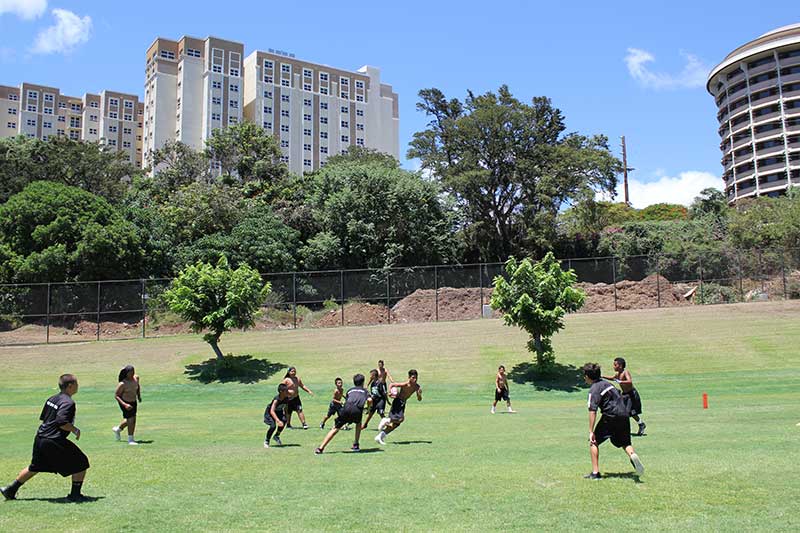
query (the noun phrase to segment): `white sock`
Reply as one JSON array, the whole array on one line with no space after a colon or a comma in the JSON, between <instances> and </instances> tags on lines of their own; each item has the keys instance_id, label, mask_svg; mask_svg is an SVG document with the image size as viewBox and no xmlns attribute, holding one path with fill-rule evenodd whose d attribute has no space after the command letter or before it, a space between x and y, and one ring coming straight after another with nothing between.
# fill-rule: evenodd
<instances>
[{"instance_id":1,"label":"white sock","mask_svg":"<svg viewBox=\"0 0 800 533\"><path fill-rule=\"evenodd\" d=\"M383 440L385 439L387 435L386 435L385 431L381 431L379 434L379 438L380 436L381 440Z\"/></svg>"},{"instance_id":2,"label":"white sock","mask_svg":"<svg viewBox=\"0 0 800 533\"><path fill-rule=\"evenodd\" d=\"M133 442L135 440L133 435L128 435L128 442Z\"/></svg>"}]
</instances>

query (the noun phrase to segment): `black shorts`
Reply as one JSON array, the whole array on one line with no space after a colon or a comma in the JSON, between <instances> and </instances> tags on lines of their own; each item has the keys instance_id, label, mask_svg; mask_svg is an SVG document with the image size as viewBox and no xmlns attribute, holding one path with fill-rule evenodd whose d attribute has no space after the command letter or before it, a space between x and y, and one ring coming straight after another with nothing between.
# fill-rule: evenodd
<instances>
[{"instance_id":1,"label":"black shorts","mask_svg":"<svg viewBox=\"0 0 800 533\"><path fill-rule=\"evenodd\" d=\"M623 397L629 409L631 417L636 416L642 413L642 408L641 399L639 394L635 387L631 391L627 392L623 392Z\"/></svg>"},{"instance_id":2,"label":"black shorts","mask_svg":"<svg viewBox=\"0 0 800 533\"><path fill-rule=\"evenodd\" d=\"M121 412L122 410L123 418L127 419L135 417L137 414L138 406L137 402L126 402L133 407L131 410L126 410L120 403L119 405Z\"/></svg>"},{"instance_id":3,"label":"black shorts","mask_svg":"<svg viewBox=\"0 0 800 533\"><path fill-rule=\"evenodd\" d=\"M330 417L334 415L338 416L341 412L343 405L339 403L332 401L331 401L329 405L329 408L326 417Z\"/></svg>"},{"instance_id":4,"label":"black shorts","mask_svg":"<svg viewBox=\"0 0 800 533\"><path fill-rule=\"evenodd\" d=\"M496 387L495 390L495 401L504 401L509 402L509 393L507 388L502 388L499 393Z\"/></svg>"},{"instance_id":5,"label":"black shorts","mask_svg":"<svg viewBox=\"0 0 800 533\"><path fill-rule=\"evenodd\" d=\"M300 399L299 395L287 402L287 413L297 412L301 412L303 411L301 399Z\"/></svg>"},{"instance_id":6,"label":"black shorts","mask_svg":"<svg viewBox=\"0 0 800 533\"><path fill-rule=\"evenodd\" d=\"M272 428L278 426L275 420L267 410L264 415L264 423ZM280 421L285 423L286 419L285 414L283 410L277 410L276 413Z\"/></svg>"},{"instance_id":7,"label":"black shorts","mask_svg":"<svg viewBox=\"0 0 800 533\"><path fill-rule=\"evenodd\" d=\"M630 425L630 421L629 417L613 417L602 415L594 430L595 438L598 446L606 440L610 439L612 444L616 447L621 448L631 445Z\"/></svg>"},{"instance_id":8,"label":"black shorts","mask_svg":"<svg viewBox=\"0 0 800 533\"><path fill-rule=\"evenodd\" d=\"M341 411L335 420L334 425L337 429L341 429L344 425L349 424L361 424L363 410L341 410Z\"/></svg>"},{"instance_id":9,"label":"black shorts","mask_svg":"<svg viewBox=\"0 0 800 533\"><path fill-rule=\"evenodd\" d=\"M76 444L67 439L52 439L42 438L37 436L34 440L31 463L28 468L32 472L42 472L57 473L64 477L81 472L89 468L89 462L87 456L80 450Z\"/></svg>"},{"instance_id":10,"label":"black shorts","mask_svg":"<svg viewBox=\"0 0 800 533\"><path fill-rule=\"evenodd\" d=\"M391 407L389 415L390 420L395 421L399 420L404 418L404 410L407 402L399 397L396 397L393 401Z\"/></svg>"},{"instance_id":11,"label":"black shorts","mask_svg":"<svg viewBox=\"0 0 800 533\"><path fill-rule=\"evenodd\" d=\"M382 396L372 396L372 403L369 409L370 414L374 414L377 411L382 418L385 412L386 402L386 398Z\"/></svg>"}]
</instances>

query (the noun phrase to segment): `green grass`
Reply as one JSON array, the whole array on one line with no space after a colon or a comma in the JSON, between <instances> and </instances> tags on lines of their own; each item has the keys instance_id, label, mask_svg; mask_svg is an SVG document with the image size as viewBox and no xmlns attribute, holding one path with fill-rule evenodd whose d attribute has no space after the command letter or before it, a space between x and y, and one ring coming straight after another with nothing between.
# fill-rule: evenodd
<instances>
[{"instance_id":1,"label":"green grass","mask_svg":"<svg viewBox=\"0 0 800 533\"><path fill-rule=\"evenodd\" d=\"M213 353L197 338L189 337L0 349L0 482L6 484L28 462L39 411L60 372L75 372L80 380L77 425L84 431L80 445L92 461L84 492L101 499L79 506L50 502L68 492L68 480L42 473L21 489L18 502L0 502L0 528L4 531L56 530L177 531L298 530L507 531L616 529L706 531L735 530L797 531L800 527L797 511L800 365L800 304L789 302L578 315L568 317L566 330L554 339L559 362L569 366L597 360L609 371L613 356L625 356L642 396L649 435L633 440L647 470L637 481L623 452L606 443L601 448L601 471L614 476L595 483L581 478L588 470L586 391L543 390L532 383L512 384L511 395L518 415L489 415L494 371L500 362L510 368L531 359L524 351L525 335L494 320L296 331L253 332L223 336L222 350L295 366L316 397L302 396L310 424L316 428L326 409L334 377L369 371L380 357L397 378L412 366L419 370L425 401L409 401L406 423L373 453L347 454L353 432L341 432L321 457L312 454L324 435L319 429L284 432L284 448L263 449L263 410L283 372L255 384L195 382L183 375L186 366L207 360ZM110 428L119 421L113 393L117 371L131 362L142 377L144 400L140 407L138 438L152 442L135 448L114 442ZM362 448L373 449L374 430L362 437ZM701 393L709 393L710 409L701 409Z\"/></svg>"}]
</instances>

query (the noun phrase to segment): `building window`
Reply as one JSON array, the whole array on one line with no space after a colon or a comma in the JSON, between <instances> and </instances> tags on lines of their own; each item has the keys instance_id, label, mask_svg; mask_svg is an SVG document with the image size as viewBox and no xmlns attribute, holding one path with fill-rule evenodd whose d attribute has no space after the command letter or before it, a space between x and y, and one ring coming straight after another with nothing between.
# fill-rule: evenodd
<instances>
[{"instance_id":1,"label":"building window","mask_svg":"<svg viewBox=\"0 0 800 533\"><path fill-rule=\"evenodd\" d=\"M220 121L221 119L221 114L217 113L212 113L211 115L211 119L214 121Z\"/></svg>"},{"instance_id":2,"label":"building window","mask_svg":"<svg viewBox=\"0 0 800 533\"><path fill-rule=\"evenodd\" d=\"M222 73L222 66L220 65L213 65L212 68L212 72L217 73Z\"/></svg>"},{"instance_id":3,"label":"building window","mask_svg":"<svg viewBox=\"0 0 800 533\"><path fill-rule=\"evenodd\" d=\"M309 83L304 83L303 86L303 90L308 92L312 91L312 85Z\"/></svg>"},{"instance_id":4,"label":"building window","mask_svg":"<svg viewBox=\"0 0 800 533\"><path fill-rule=\"evenodd\" d=\"M38 99L38 92L29 90L27 94L29 99Z\"/></svg>"},{"instance_id":5,"label":"building window","mask_svg":"<svg viewBox=\"0 0 800 533\"><path fill-rule=\"evenodd\" d=\"M212 104L215 105L221 105L221 97L215 97L217 96L213 97L212 98Z\"/></svg>"},{"instance_id":6,"label":"building window","mask_svg":"<svg viewBox=\"0 0 800 533\"><path fill-rule=\"evenodd\" d=\"M328 118L326 117L320 117L320 123L323 124L327 124L328 122Z\"/></svg>"},{"instance_id":7,"label":"building window","mask_svg":"<svg viewBox=\"0 0 800 533\"><path fill-rule=\"evenodd\" d=\"M97 122L98 120L98 116L96 115L90 115L89 118L90 121L93 122Z\"/></svg>"},{"instance_id":8,"label":"building window","mask_svg":"<svg viewBox=\"0 0 800 533\"><path fill-rule=\"evenodd\" d=\"M26 108L27 111L30 112L37 112L37 106L33 104L28 104Z\"/></svg>"},{"instance_id":9,"label":"building window","mask_svg":"<svg viewBox=\"0 0 800 533\"><path fill-rule=\"evenodd\" d=\"M44 95L44 100L47 102L51 102L55 99L54 98L53 94L49 94L49 93Z\"/></svg>"},{"instance_id":10,"label":"building window","mask_svg":"<svg viewBox=\"0 0 800 533\"><path fill-rule=\"evenodd\" d=\"M341 121L341 127L344 128L349 128L349 121Z\"/></svg>"},{"instance_id":11,"label":"building window","mask_svg":"<svg viewBox=\"0 0 800 533\"><path fill-rule=\"evenodd\" d=\"M99 103L95 101L91 101L93 102L90 102L89 106L93 108L99 108Z\"/></svg>"},{"instance_id":12,"label":"building window","mask_svg":"<svg viewBox=\"0 0 800 533\"><path fill-rule=\"evenodd\" d=\"M92 135L97 135L98 131L97 129L91 128L89 130L89 134Z\"/></svg>"},{"instance_id":13,"label":"building window","mask_svg":"<svg viewBox=\"0 0 800 533\"><path fill-rule=\"evenodd\" d=\"M364 97L361 95L357 95L356 97L356 101L359 102L364 102Z\"/></svg>"},{"instance_id":14,"label":"building window","mask_svg":"<svg viewBox=\"0 0 800 533\"><path fill-rule=\"evenodd\" d=\"M265 120L262 124L264 129L272 129L272 122L266 121Z\"/></svg>"},{"instance_id":15,"label":"building window","mask_svg":"<svg viewBox=\"0 0 800 533\"><path fill-rule=\"evenodd\" d=\"M264 68L269 70L273 69L273 62L269 60L265 60L264 63Z\"/></svg>"},{"instance_id":16,"label":"building window","mask_svg":"<svg viewBox=\"0 0 800 533\"><path fill-rule=\"evenodd\" d=\"M283 109L282 109L280 113L281 116L284 117L288 118L290 115L289 110Z\"/></svg>"},{"instance_id":17,"label":"building window","mask_svg":"<svg viewBox=\"0 0 800 533\"><path fill-rule=\"evenodd\" d=\"M311 78L313 74L312 70L311 69L303 68L303 77L306 78Z\"/></svg>"},{"instance_id":18,"label":"building window","mask_svg":"<svg viewBox=\"0 0 800 533\"><path fill-rule=\"evenodd\" d=\"M229 75L233 77L239 77L239 69L238 69L233 68L229 69Z\"/></svg>"},{"instance_id":19,"label":"building window","mask_svg":"<svg viewBox=\"0 0 800 533\"><path fill-rule=\"evenodd\" d=\"M309 108L312 104L312 100L308 98L307 98L303 100L304 106L309 106Z\"/></svg>"},{"instance_id":20,"label":"building window","mask_svg":"<svg viewBox=\"0 0 800 533\"><path fill-rule=\"evenodd\" d=\"M265 90L263 93L263 97L271 99L273 96L273 95L272 91Z\"/></svg>"},{"instance_id":21,"label":"building window","mask_svg":"<svg viewBox=\"0 0 800 533\"><path fill-rule=\"evenodd\" d=\"M289 148L289 141L287 140L281 140L280 143L280 147L283 148Z\"/></svg>"},{"instance_id":22,"label":"building window","mask_svg":"<svg viewBox=\"0 0 800 533\"><path fill-rule=\"evenodd\" d=\"M357 89L363 89L364 87L364 82L361 80L356 80L355 84Z\"/></svg>"},{"instance_id":23,"label":"building window","mask_svg":"<svg viewBox=\"0 0 800 533\"><path fill-rule=\"evenodd\" d=\"M268 106L264 106L263 108L263 112L266 114L272 114L272 107Z\"/></svg>"},{"instance_id":24,"label":"building window","mask_svg":"<svg viewBox=\"0 0 800 533\"><path fill-rule=\"evenodd\" d=\"M324 154L328 154L328 147L326 146L321 146L320 149L320 153Z\"/></svg>"},{"instance_id":25,"label":"building window","mask_svg":"<svg viewBox=\"0 0 800 533\"><path fill-rule=\"evenodd\" d=\"M199 50L188 48L185 54L191 57L201 57L201 53Z\"/></svg>"},{"instance_id":26,"label":"building window","mask_svg":"<svg viewBox=\"0 0 800 533\"><path fill-rule=\"evenodd\" d=\"M341 142L345 143L349 143L349 136L345 135L342 135L341 138Z\"/></svg>"},{"instance_id":27,"label":"building window","mask_svg":"<svg viewBox=\"0 0 800 533\"><path fill-rule=\"evenodd\" d=\"M212 81L212 89L221 89L222 87L222 85L220 81Z\"/></svg>"},{"instance_id":28,"label":"building window","mask_svg":"<svg viewBox=\"0 0 800 533\"><path fill-rule=\"evenodd\" d=\"M42 123L42 127L46 129L48 129L52 128L52 122L49 122L45 121Z\"/></svg>"},{"instance_id":29,"label":"building window","mask_svg":"<svg viewBox=\"0 0 800 533\"><path fill-rule=\"evenodd\" d=\"M282 94L281 97L281 101L284 102L290 102L290 96L287 94Z\"/></svg>"},{"instance_id":30,"label":"building window","mask_svg":"<svg viewBox=\"0 0 800 533\"><path fill-rule=\"evenodd\" d=\"M229 103L229 107L234 108L238 108L238 101L236 100L230 100Z\"/></svg>"},{"instance_id":31,"label":"building window","mask_svg":"<svg viewBox=\"0 0 800 533\"><path fill-rule=\"evenodd\" d=\"M280 159L281 162L284 163L288 164L289 162L289 157L287 156L281 156Z\"/></svg>"},{"instance_id":32,"label":"building window","mask_svg":"<svg viewBox=\"0 0 800 533\"><path fill-rule=\"evenodd\" d=\"M43 141L47 141L49 138L49 136L47 135L43 135L42 138Z\"/></svg>"},{"instance_id":33,"label":"building window","mask_svg":"<svg viewBox=\"0 0 800 533\"><path fill-rule=\"evenodd\" d=\"M7 128L16 128L16 123L14 122L8 122L7 124Z\"/></svg>"},{"instance_id":34,"label":"building window","mask_svg":"<svg viewBox=\"0 0 800 533\"><path fill-rule=\"evenodd\" d=\"M326 83L329 79L328 73L322 72L320 72L319 77L320 81L325 81Z\"/></svg>"},{"instance_id":35,"label":"building window","mask_svg":"<svg viewBox=\"0 0 800 533\"><path fill-rule=\"evenodd\" d=\"M287 79L282 79L281 82L281 86L286 87L290 87L290 81Z\"/></svg>"},{"instance_id":36,"label":"building window","mask_svg":"<svg viewBox=\"0 0 800 533\"><path fill-rule=\"evenodd\" d=\"M264 82L267 83L271 84L275 81L274 80L273 76L269 75L265 75L264 78Z\"/></svg>"},{"instance_id":37,"label":"building window","mask_svg":"<svg viewBox=\"0 0 800 533\"><path fill-rule=\"evenodd\" d=\"M357 123L356 126L356 130L360 131L364 131L364 124Z\"/></svg>"},{"instance_id":38,"label":"building window","mask_svg":"<svg viewBox=\"0 0 800 533\"><path fill-rule=\"evenodd\" d=\"M127 100L125 101L124 102L124 107L127 109L132 109L133 107L133 102Z\"/></svg>"},{"instance_id":39,"label":"building window","mask_svg":"<svg viewBox=\"0 0 800 533\"><path fill-rule=\"evenodd\" d=\"M47 115L53 115L54 110L53 109L53 108L52 108L47 107L43 108L43 113Z\"/></svg>"},{"instance_id":40,"label":"building window","mask_svg":"<svg viewBox=\"0 0 800 533\"><path fill-rule=\"evenodd\" d=\"M159 55L163 58L173 60L175 59L175 55L174 52L166 50L162 50Z\"/></svg>"},{"instance_id":41,"label":"building window","mask_svg":"<svg viewBox=\"0 0 800 533\"><path fill-rule=\"evenodd\" d=\"M309 167L313 166L312 165L312 161L309 159L304 159L304 166Z\"/></svg>"},{"instance_id":42,"label":"building window","mask_svg":"<svg viewBox=\"0 0 800 533\"><path fill-rule=\"evenodd\" d=\"M328 133L323 131L321 131L320 134L320 138L323 139L328 139Z\"/></svg>"},{"instance_id":43,"label":"building window","mask_svg":"<svg viewBox=\"0 0 800 533\"><path fill-rule=\"evenodd\" d=\"M131 114L124 114L124 120L127 121L133 121L133 115Z\"/></svg>"},{"instance_id":44,"label":"building window","mask_svg":"<svg viewBox=\"0 0 800 533\"><path fill-rule=\"evenodd\" d=\"M66 121L66 117L62 115L57 117L58 122L64 122Z\"/></svg>"},{"instance_id":45,"label":"building window","mask_svg":"<svg viewBox=\"0 0 800 533\"><path fill-rule=\"evenodd\" d=\"M320 87L320 94L324 95L328 95L329 93L328 88L324 87Z\"/></svg>"},{"instance_id":46,"label":"building window","mask_svg":"<svg viewBox=\"0 0 800 533\"><path fill-rule=\"evenodd\" d=\"M128 141L123 141L123 148L129 148L131 147L131 143Z\"/></svg>"},{"instance_id":47,"label":"building window","mask_svg":"<svg viewBox=\"0 0 800 533\"><path fill-rule=\"evenodd\" d=\"M108 145L111 146L115 146L117 145L117 141L113 139L108 139L107 142Z\"/></svg>"},{"instance_id":48,"label":"building window","mask_svg":"<svg viewBox=\"0 0 800 533\"><path fill-rule=\"evenodd\" d=\"M70 117L70 127L75 128L80 128L81 126L80 118L78 117Z\"/></svg>"},{"instance_id":49,"label":"building window","mask_svg":"<svg viewBox=\"0 0 800 533\"><path fill-rule=\"evenodd\" d=\"M287 133L290 131L289 127L290 126L286 124L282 124L280 128L281 132L283 132Z\"/></svg>"},{"instance_id":50,"label":"building window","mask_svg":"<svg viewBox=\"0 0 800 533\"><path fill-rule=\"evenodd\" d=\"M114 119L118 119L118 113L116 112L109 112L109 118Z\"/></svg>"},{"instance_id":51,"label":"building window","mask_svg":"<svg viewBox=\"0 0 800 533\"><path fill-rule=\"evenodd\" d=\"M230 84L229 89L232 92L239 92L239 85L237 84Z\"/></svg>"},{"instance_id":52,"label":"building window","mask_svg":"<svg viewBox=\"0 0 800 533\"><path fill-rule=\"evenodd\" d=\"M307 121L311 121L312 119L312 115L310 114L304 114L303 116L303 120Z\"/></svg>"},{"instance_id":53,"label":"building window","mask_svg":"<svg viewBox=\"0 0 800 533\"><path fill-rule=\"evenodd\" d=\"M347 92L341 92L340 94L340 98L345 99L349 99L349 93Z\"/></svg>"},{"instance_id":54,"label":"building window","mask_svg":"<svg viewBox=\"0 0 800 533\"><path fill-rule=\"evenodd\" d=\"M17 109L15 108L8 108L8 114L13 115L17 115Z\"/></svg>"},{"instance_id":55,"label":"building window","mask_svg":"<svg viewBox=\"0 0 800 533\"><path fill-rule=\"evenodd\" d=\"M357 138L356 140L356 144L363 147L364 145L364 139L362 138Z\"/></svg>"},{"instance_id":56,"label":"building window","mask_svg":"<svg viewBox=\"0 0 800 533\"><path fill-rule=\"evenodd\" d=\"M349 78L342 77L341 79L340 77L340 84L342 87L346 87L349 86Z\"/></svg>"},{"instance_id":57,"label":"building window","mask_svg":"<svg viewBox=\"0 0 800 533\"><path fill-rule=\"evenodd\" d=\"M341 106L340 110L341 112L341 113L345 114L349 113L349 107L347 106Z\"/></svg>"},{"instance_id":58,"label":"building window","mask_svg":"<svg viewBox=\"0 0 800 533\"><path fill-rule=\"evenodd\" d=\"M364 110L360 109L357 109L356 111L356 115L359 117L363 117L364 115Z\"/></svg>"},{"instance_id":59,"label":"building window","mask_svg":"<svg viewBox=\"0 0 800 533\"><path fill-rule=\"evenodd\" d=\"M118 131L118 127L113 125L108 127L108 132L111 133L117 133Z\"/></svg>"},{"instance_id":60,"label":"building window","mask_svg":"<svg viewBox=\"0 0 800 533\"><path fill-rule=\"evenodd\" d=\"M119 104L119 102L117 98L110 98L109 101L109 105L114 106L118 106Z\"/></svg>"},{"instance_id":61,"label":"building window","mask_svg":"<svg viewBox=\"0 0 800 533\"><path fill-rule=\"evenodd\" d=\"M306 151L311 151L312 149L312 145L307 143L303 145L303 149Z\"/></svg>"},{"instance_id":62,"label":"building window","mask_svg":"<svg viewBox=\"0 0 800 533\"><path fill-rule=\"evenodd\" d=\"M307 128L303 129L303 134L306 136L310 136L312 135L312 131L310 128Z\"/></svg>"},{"instance_id":63,"label":"building window","mask_svg":"<svg viewBox=\"0 0 800 533\"><path fill-rule=\"evenodd\" d=\"M320 102L320 109L325 110L329 109L328 108L328 103L326 102Z\"/></svg>"},{"instance_id":64,"label":"building window","mask_svg":"<svg viewBox=\"0 0 800 533\"><path fill-rule=\"evenodd\" d=\"M234 116L229 116L228 123L231 124L237 124L238 122L238 118Z\"/></svg>"},{"instance_id":65,"label":"building window","mask_svg":"<svg viewBox=\"0 0 800 533\"><path fill-rule=\"evenodd\" d=\"M58 131L57 129L57 135L62 136L66 133L65 132L63 129L59 129Z\"/></svg>"},{"instance_id":66,"label":"building window","mask_svg":"<svg viewBox=\"0 0 800 533\"><path fill-rule=\"evenodd\" d=\"M127 135L131 135L132 133L132 129L130 128L123 128L123 134Z\"/></svg>"},{"instance_id":67,"label":"building window","mask_svg":"<svg viewBox=\"0 0 800 533\"><path fill-rule=\"evenodd\" d=\"M13 93L8 95L8 99L11 101L16 101L20 98L19 97L17 94ZM60 105L61 107L61 104Z\"/></svg>"},{"instance_id":68,"label":"building window","mask_svg":"<svg viewBox=\"0 0 800 533\"><path fill-rule=\"evenodd\" d=\"M281 64L281 72L284 73L291 73L291 66L288 64Z\"/></svg>"}]
</instances>

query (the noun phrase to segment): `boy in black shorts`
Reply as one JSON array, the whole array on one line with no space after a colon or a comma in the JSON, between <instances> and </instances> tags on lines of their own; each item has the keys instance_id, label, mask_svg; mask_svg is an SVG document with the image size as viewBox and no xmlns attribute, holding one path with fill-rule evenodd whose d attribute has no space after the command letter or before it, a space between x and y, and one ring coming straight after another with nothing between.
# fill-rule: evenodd
<instances>
[{"instance_id":1,"label":"boy in black shorts","mask_svg":"<svg viewBox=\"0 0 800 533\"><path fill-rule=\"evenodd\" d=\"M633 385L631 373L626 369L626 363L625 359L621 357L614 358L613 367L615 372L614 376L603 378L618 383L622 392L623 399L627 402L631 416L638 424L638 429L637 436L643 436L647 424L639 416L642 412L641 398L637 390Z\"/></svg>"},{"instance_id":2,"label":"boy in black shorts","mask_svg":"<svg viewBox=\"0 0 800 533\"><path fill-rule=\"evenodd\" d=\"M320 429L324 429L324 425L331 416L340 414L343 406L343 395L344 395L342 378L338 377L335 380L335 388L333 392L333 396L327 413L320 424Z\"/></svg>"},{"instance_id":3,"label":"boy in black shorts","mask_svg":"<svg viewBox=\"0 0 800 533\"><path fill-rule=\"evenodd\" d=\"M508 381L504 365L499 365L495 381L495 398L490 413L495 414L498 401L505 401L507 404L508 413L516 413L512 408L509 395Z\"/></svg>"},{"instance_id":4,"label":"boy in black shorts","mask_svg":"<svg viewBox=\"0 0 800 533\"><path fill-rule=\"evenodd\" d=\"M599 365L594 363L586 363L583 368L585 382L590 385L588 404L589 414L589 441L592 466L592 472L583 477L590 479L598 479L602 477L599 470L599 445L609 438L615 447L624 448L638 475L642 475L644 471L643 465L631 444L630 431L629 410L616 387L601 378L601 370ZM598 408L602 414L599 422L595 423Z\"/></svg>"},{"instance_id":5,"label":"boy in black shorts","mask_svg":"<svg viewBox=\"0 0 800 533\"><path fill-rule=\"evenodd\" d=\"M370 378L368 388L372 400L370 406L366 419L361 427L362 430L366 429L375 412L379 412L378 413L382 419L385 415L385 409L388 397L386 383L380 379L379 370L373 368L370 372Z\"/></svg>"},{"instance_id":6,"label":"boy in black shorts","mask_svg":"<svg viewBox=\"0 0 800 533\"><path fill-rule=\"evenodd\" d=\"M88 458L73 442L66 439L71 432L78 441L82 432L73 424L77 407L72 397L78 390L78 382L73 374L64 374L59 377L60 393L47 399L40 415L42 423L39 427L34 441L31 465L22 470L13 482L0 490L7 500L15 500L18 489L27 481L40 472L57 473L64 477L72 476L71 492L65 497L71 502L81 502L87 500L80 492L89 464Z\"/></svg>"},{"instance_id":7,"label":"boy in black shorts","mask_svg":"<svg viewBox=\"0 0 800 533\"><path fill-rule=\"evenodd\" d=\"M278 445L283 445L279 437L286 425L286 409L289 401L288 386L284 383L278 384L278 394L271 400L264 413L264 423L269 426L264 443L264 448L269 448L269 443L271 439Z\"/></svg>"},{"instance_id":8,"label":"boy in black shorts","mask_svg":"<svg viewBox=\"0 0 800 533\"><path fill-rule=\"evenodd\" d=\"M404 412L407 400L414 394L416 394L418 401L422 401L421 387L417 382L418 374L415 369L408 370L408 381L401 383L391 383L389 390L395 389L397 392L390 409L389 417L382 419L378 427L381 432L375 437L375 441L384 446L386 436L402 424L404 420Z\"/></svg>"},{"instance_id":9,"label":"boy in black shorts","mask_svg":"<svg viewBox=\"0 0 800 533\"><path fill-rule=\"evenodd\" d=\"M364 406L372 402L372 400L367 390L363 387L365 379L364 375L359 373L353 377L354 387L348 390L345 399L345 403L335 421L334 426L325 437L320 446L314 450L315 454L322 454L325 448L342 427L348 424L355 424L356 430L354 443L351 449L355 452L360 451L359 445L359 441L361 430L361 422Z\"/></svg>"}]
</instances>

